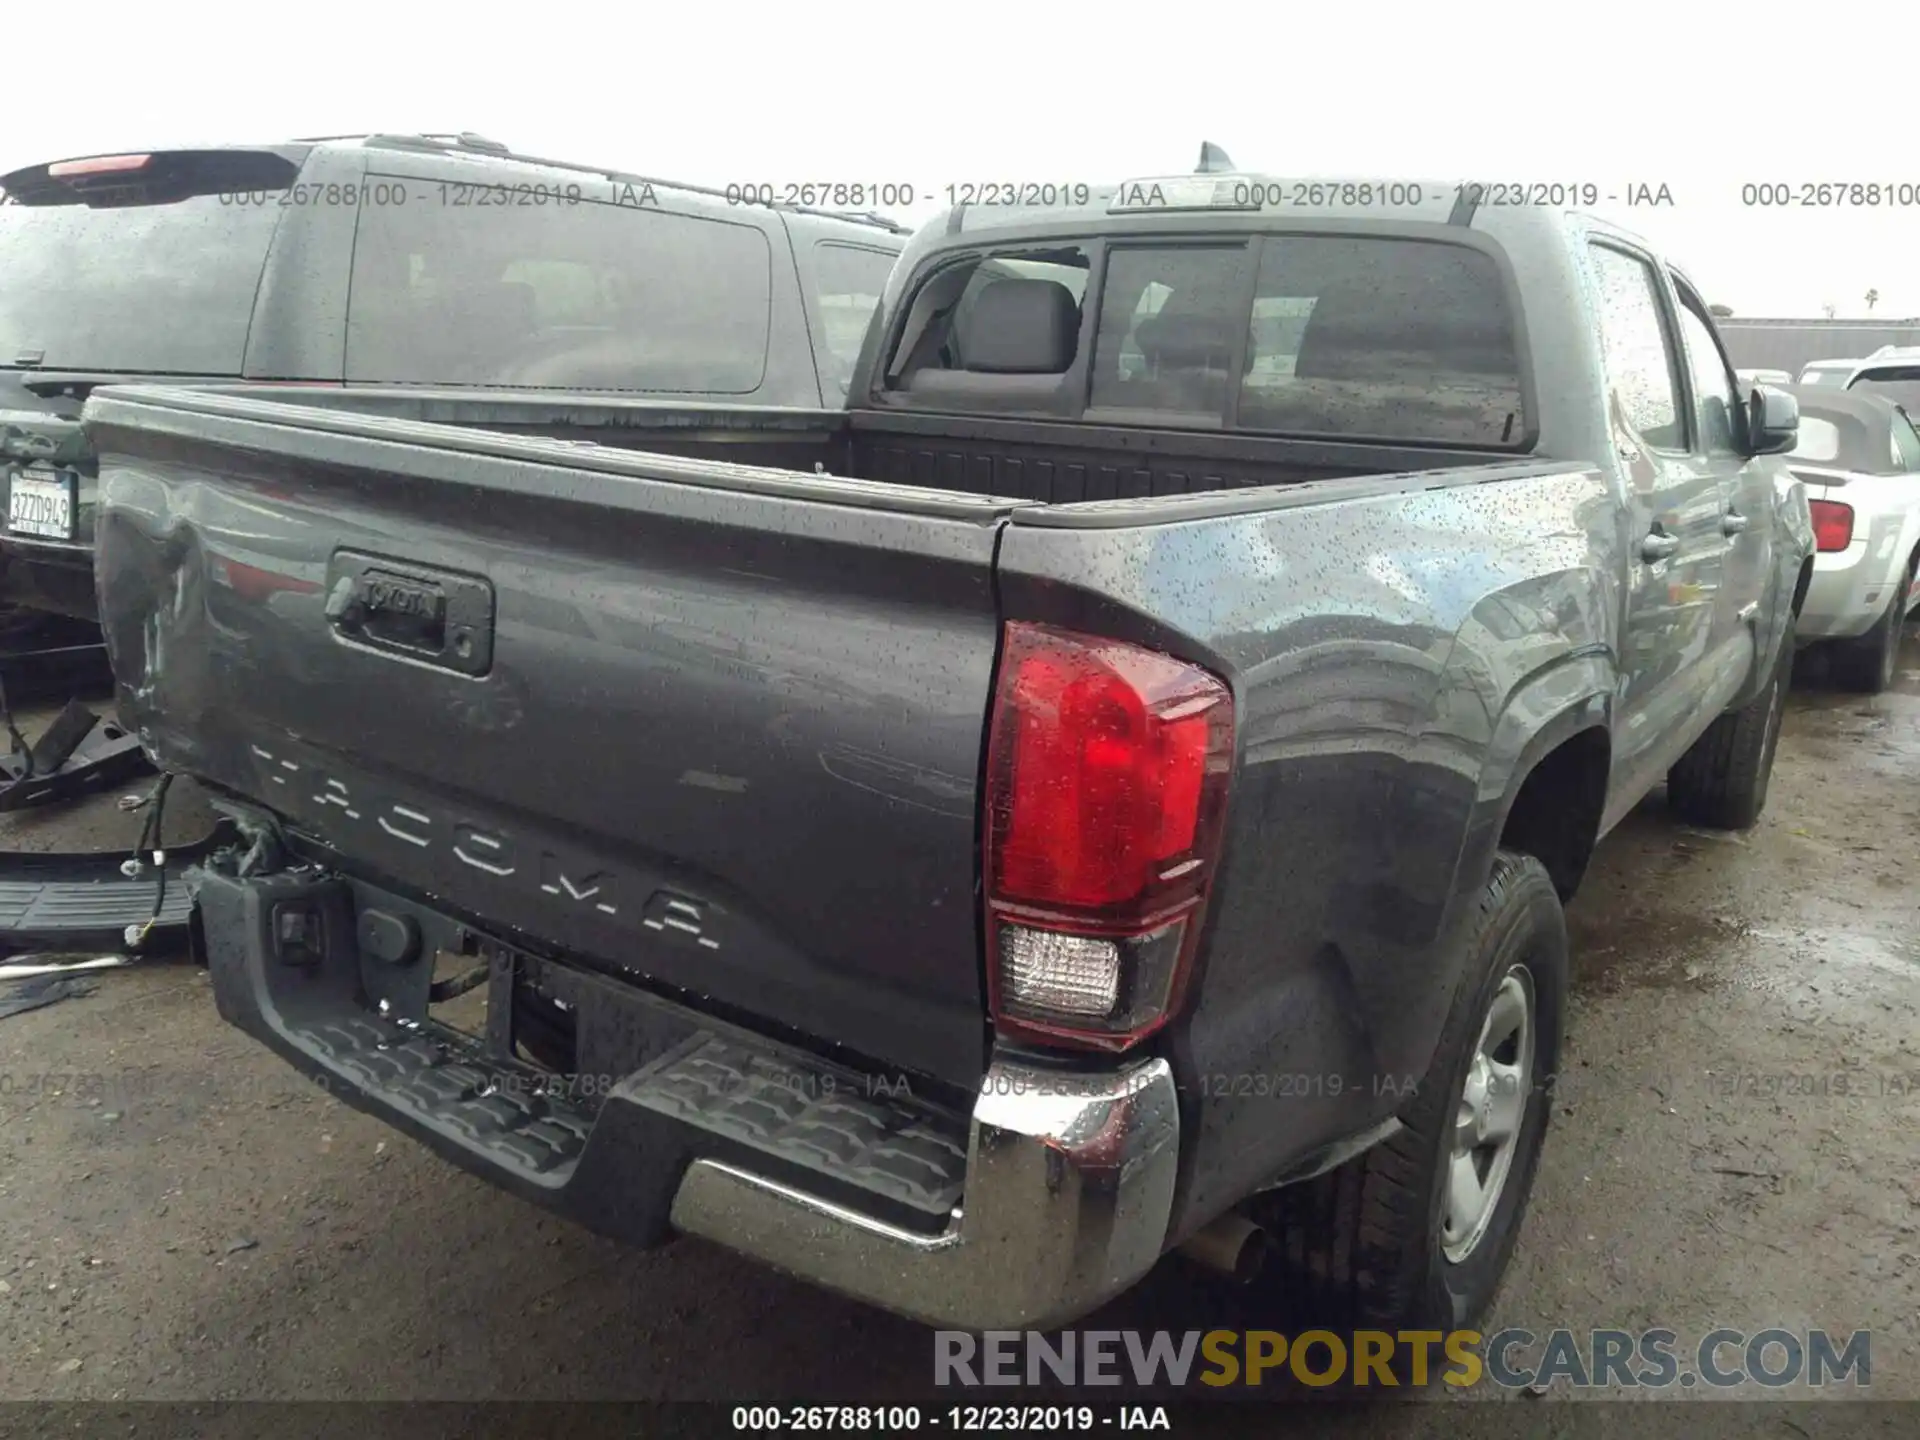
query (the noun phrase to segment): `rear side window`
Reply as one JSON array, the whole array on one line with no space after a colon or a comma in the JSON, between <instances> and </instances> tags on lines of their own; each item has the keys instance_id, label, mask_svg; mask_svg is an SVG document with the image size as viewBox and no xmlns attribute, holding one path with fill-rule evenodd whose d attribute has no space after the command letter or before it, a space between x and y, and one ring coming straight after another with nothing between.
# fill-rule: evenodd
<instances>
[{"instance_id":1,"label":"rear side window","mask_svg":"<svg viewBox=\"0 0 1920 1440\"><path fill-rule=\"evenodd\" d=\"M771 295L770 248L759 228L638 205L585 201L574 204L465 208L436 205L368 207L362 210L354 257L345 369L349 381L732 394L748 395L760 387L766 367Z\"/></svg>"},{"instance_id":2,"label":"rear side window","mask_svg":"<svg viewBox=\"0 0 1920 1440\"><path fill-rule=\"evenodd\" d=\"M1591 248L1598 286L1601 337L1607 375L1626 422L1650 447L1682 451L1687 443L1672 352L1659 302L1654 270L1640 258L1603 244Z\"/></svg>"},{"instance_id":3,"label":"rear side window","mask_svg":"<svg viewBox=\"0 0 1920 1440\"><path fill-rule=\"evenodd\" d=\"M1827 463L1837 461L1840 451L1840 437L1838 429L1832 422L1803 412L1800 416L1797 443L1789 458L1815 463Z\"/></svg>"},{"instance_id":4,"label":"rear side window","mask_svg":"<svg viewBox=\"0 0 1920 1440\"><path fill-rule=\"evenodd\" d=\"M1909 417L1904 412L1895 418L1893 426L1893 443L1899 469L1909 472L1920 473L1920 432L1917 432Z\"/></svg>"},{"instance_id":5,"label":"rear side window","mask_svg":"<svg viewBox=\"0 0 1920 1440\"><path fill-rule=\"evenodd\" d=\"M43 165L5 177L6 194L0 206L0 367L28 362L49 369L234 377L241 375L255 296L278 222L291 211L278 203L299 166L277 155L248 152L178 152L151 156L124 176L94 175L66 182Z\"/></svg>"},{"instance_id":6,"label":"rear side window","mask_svg":"<svg viewBox=\"0 0 1920 1440\"><path fill-rule=\"evenodd\" d=\"M1255 290L1238 415L1239 428L1400 441L1468 444L1493 448L1522 443L1525 432L1518 343L1501 275L1493 259L1467 246L1376 237L1270 236L1264 243Z\"/></svg>"},{"instance_id":7,"label":"rear side window","mask_svg":"<svg viewBox=\"0 0 1920 1440\"><path fill-rule=\"evenodd\" d=\"M1859 378L1849 389L1855 392L1876 395L1901 407L1911 413L1920 409L1920 379L1896 378L1881 378L1870 374Z\"/></svg>"},{"instance_id":8,"label":"rear side window","mask_svg":"<svg viewBox=\"0 0 1920 1440\"><path fill-rule=\"evenodd\" d=\"M893 253L829 242L816 242L813 255L813 278L816 304L822 327L820 359L826 404L842 404L871 318L878 305L895 259Z\"/></svg>"}]
</instances>

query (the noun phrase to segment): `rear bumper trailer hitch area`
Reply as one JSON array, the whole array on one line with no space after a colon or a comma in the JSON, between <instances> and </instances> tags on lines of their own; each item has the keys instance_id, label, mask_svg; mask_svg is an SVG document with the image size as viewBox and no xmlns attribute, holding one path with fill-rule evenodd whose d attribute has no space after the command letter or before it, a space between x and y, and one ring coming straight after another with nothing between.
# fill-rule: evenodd
<instances>
[{"instance_id":1,"label":"rear bumper trailer hitch area","mask_svg":"<svg viewBox=\"0 0 1920 1440\"><path fill-rule=\"evenodd\" d=\"M1180 1141L1172 1070L1159 1058L1094 1072L1055 1070L997 1055L972 1101L859 1069L719 1020L622 980L481 941L465 925L357 880L313 869L240 878L218 863L198 876L199 931L220 1012L347 1103L383 1119L476 1174L604 1235L652 1246L681 1233L703 1237L807 1280L925 1323L962 1328L1043 1328L1083 1314L1140 1279L1161 1257L1172 1208ZM573 1070L562 1075L516 1058L514 1010L531 988L572 1014ZM468 1034L429 1015L436 958L478 953L487 959L487 1012Z\"/></svg>"}]
</instances>

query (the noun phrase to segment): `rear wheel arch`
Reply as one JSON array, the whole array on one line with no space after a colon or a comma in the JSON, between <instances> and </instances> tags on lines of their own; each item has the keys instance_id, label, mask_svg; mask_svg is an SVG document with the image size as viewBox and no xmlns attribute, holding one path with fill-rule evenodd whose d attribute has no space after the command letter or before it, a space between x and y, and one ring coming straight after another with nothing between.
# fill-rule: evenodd
<instances>
[{"instance_id":1,"label":"rear wheel arch","mask_svg":"<svg viewBox=\"0 0 1920 1440\"><path fill-rule=\"evenodd\" d=\"M1615 674L1611 655L1593 650L1535 675L1509 699L1496 726L1482 775L1483 808L1473 829L1479 839L1466 860L1475 867L1459 877L1476 891L1499 848L1536 856L1547 870L1564 903L1576 891L1600 832L1611 774L1611 721Z\"/></svg>"},{"instance_id":2,"label":"rear wheel arch","mask_svg":"<svg viewBox=\"0 0 1920 1440\"><path fill-rule=\"evenodd\" d=\"M1501 819L1498 848L1538 859L1552 880L1562 903L1570 901L1579 888L1599 837L1608 791L1612 752L1610 732L1605 725L1587 723L1545 745L1525 769L1519 773Z\"/></svg>"}]
</instances>

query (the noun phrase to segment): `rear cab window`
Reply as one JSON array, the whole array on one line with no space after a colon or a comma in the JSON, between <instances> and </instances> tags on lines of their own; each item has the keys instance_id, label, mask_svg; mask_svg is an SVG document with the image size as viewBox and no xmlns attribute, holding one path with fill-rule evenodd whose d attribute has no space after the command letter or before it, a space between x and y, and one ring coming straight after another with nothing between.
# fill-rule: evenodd
<instances>
[{"instance_id":1,"label":"rear cab window","mask_svg":"<svg viewBox=\"0 0 1920 1440\"><path fill-rule=\"evenodd\" d=\"M0 370L17 367L125 374L237 377L242 374L255 297L277 228L289 210L280 201L299 173L302 150L285 151L173 151L36 165L0 178Z\"/></svg>"},{"instance_id":2,"label":"rear cab window","mask_svg":"<svg viewBox=\"0 0 1920 1440\"><path fill-rule=\"evenodd\" d=\"M1091 263L1090 250L1076 245L997 249L942 265L921 283L909 301L883 377L894 401L916 408L981 413L1076 414L1083 405L1073 380L1085 372L1077 366Z\"/></svg>"},{"instance_id":3,"label":"rear cab window","mask_svg":"<svg viewBox=\"0 0 1920 1440\"><path fill-rule=\"evenodd\" d=\"M1491 255L1462 243L1365 235L1268 234L1253 238L1113 239L1106 247L1098 298L1086 295L1093 245L1068 250L987 252L972 267L942 267L911 298L885 373L895 402L933 409L1070 415L1094 423L1224 429L1312 437L1511 448L1527 443L1521 353L1504 278ZM1084 364L1075 336L1090 305L1095 316ZM1058 288L1006 289L1005 281L1033 277ZM983 336L982 305L998 335Z\"/></svg>"},{"instance_id":4,"label":"rear cab window","mask_svg":"<svg viewBox=\"0 0 1920 1440\"><path fill-rule=\"evenodd\" d=\"M1187 423L1224 424L1233 361L1245 330L1247 247L1196 244L1191 246L1117 246L1110 251L1095 336L1090 408L1182 417Z\"/></svg>"},{"instance_id":5,"label":"rear cab window","mask_svg":"<svg viewBox=\"0 0 1920 1440\"><path fill-rule=\"evenodd\" d=\"M759 226L676 210L672 201L588 188L538 203L477 207L435 202L363 208L354 249L345 367L347 381L748 395L760 388L767 370L772 300L772 251ZM458 196L464 185L428 187Z\"/></svg>"},{"instance_id":6,"label":"rear cab window","mask_svg":"<svg viewBox=\"0 0 1920 1440\"><path fill-rule=\"evenodd\" d=\"M1266 237L1259 262L1248 351L1239 386L1238 428L1419 443L1461 444L1493 449L1517 446L1527 433L1515 319L1498 266L1487 253L1461 244L1389 238L1286 235Z\"/></svg>"}]
</instances>

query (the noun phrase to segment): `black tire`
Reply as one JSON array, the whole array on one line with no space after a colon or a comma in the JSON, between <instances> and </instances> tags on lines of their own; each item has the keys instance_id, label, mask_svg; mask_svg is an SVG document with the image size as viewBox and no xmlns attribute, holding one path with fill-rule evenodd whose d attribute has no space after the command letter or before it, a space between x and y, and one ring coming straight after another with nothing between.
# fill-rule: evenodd
<instances>
[{"instance_id":1,"label":"black tire","mask_svg":"<svg viewBox=\"0 0 1920 1440\"><path fill-rule=\"evenodd\" d=\"M1790 636L1783 639L1767 684L1747 705L1721 715L1668 772L1668 806L1681 820L1711 828L1737 830L1751 827L1764 809L1792 670L1794 647Z\"/></svg>"},{"instance_id":2,"label":"black tire","mask_svg":"<svg viewBox=\"0 0 1920 1440\"><path fill-rule=\"evenodd\" d=\"M1897 584L1887 609L1871 629L1856 639L1835 643L1830 647L1829 672L1835 683L1845 689L1859 693L1878 694L1889 688L1895 676L1903 628L1906 595L1913 573L1911 563L1903 580Z\"/></svg>"},{"instance_id":3,"label":"black tire","mask_svg":"<svg viewBox=\"0 0 1920 1440\"><path fill-rule=\"evenodd\" d=\"M1550 1118L1553 1076L1557 1073L1568 985L1568 942L1561 902L1543 865L1532 857L1501 850L1462 943L1464 954L1460 982L1429 1071L1400 1116L1403 1129L1361 1155L1317 1179L1256 1197L1245 1210L1268 1231L1270 1262L1254 1283L1277 1307L1303 1311L1320 1323L1387 1329L1453 1329L1473 1326L1492 1304L1518 1237ZM1510 1165L1478 1243L1457 1259L1447 1256L1442 1230L1455 1121L1489 1007L1510 973L1522 976L1532 1001L1530 1078Z\"/></svg>"}]
</instances>

